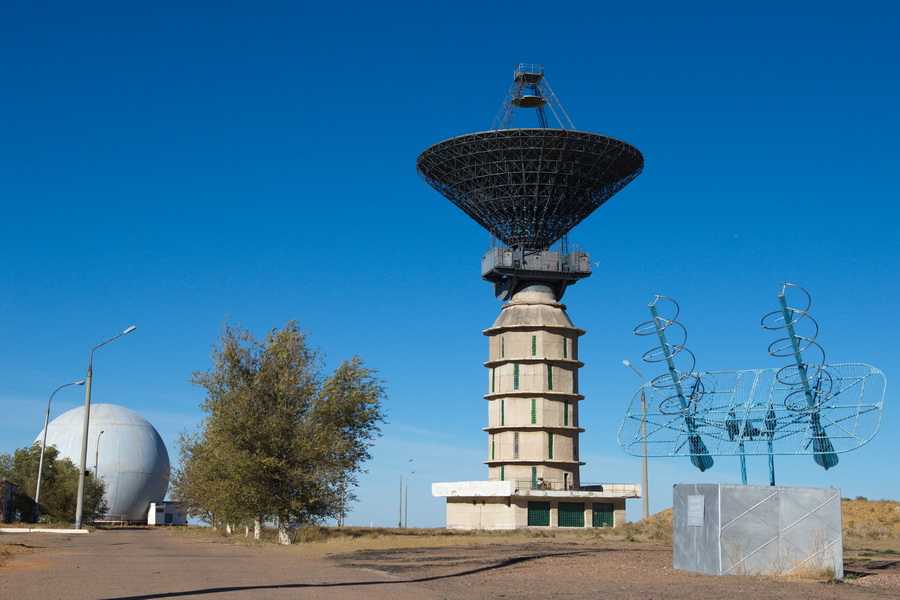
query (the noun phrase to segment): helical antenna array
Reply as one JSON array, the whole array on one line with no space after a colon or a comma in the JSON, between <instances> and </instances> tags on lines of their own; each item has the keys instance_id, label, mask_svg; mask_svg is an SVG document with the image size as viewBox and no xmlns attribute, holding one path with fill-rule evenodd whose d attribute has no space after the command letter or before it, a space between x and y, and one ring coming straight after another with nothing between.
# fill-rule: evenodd
<instances>
[{"instance_id":1,"label":"helical antenna array","mask_svg":"<svg viewBox=\"0 0 900 600\"><path fill-rule=\"evenodd\" d=\"M771 356L778 358L791 358L794 362L779 369L776 374L777 381L786 386L795 389L785 397L784 404L787 409L797 412L806 412L818 408L828 400L833 386L832 377L825 368L825 351L816 341L819 331L818 324L809 313L811 298L808 292L798 285L782 282L782 290L778 295L780 309L767 314L761 320L761 326L766 329L787 334L768 345L768 351ZM801 291L805 297L804 309L788 306L786 295L788 288ZM801 326L804 330L801 336L797 331Z\"/></svg>"},{"instance_id":2,"label":"helical antenna array","mask_svg":"<svg viewBox=\"0 0 900 600\"><path fill-rule=\"evenodd\" d=\"M657 335L660 345L649 350L642 356L642 361L653 364L665 362L669 371L652 379L650 383L654 388L676 392L661 400L659 407L661 413L670 415L689 412L698 402L703 393L703 386L698 376L694 374L696 363L696 357L685 345L687 338L687 332L684 326L676 320L681 312L678 303L672 299L661 295L657 295L649 306L652 320L642 323L635 328L633 334L640 336ZM670 318L660 316L657 307L658 303L668 313L675 312ZM686 370L678 369L675 364L676 357L681 361L683 367L688 360L691 366Z\"/></svg>"},{"instance_id":3,"label":"helical antenna array","mask_svg":"<svg viewBox=\"0 0 900 600\"><path fill-rule=\"evenodd\" d=\"M831 441L821 423L821 411L831 394L833 379L825 369L825 352L816 341L818 334L818 324L808 313L812 299L806 290L796 285L782 282L782 290L778 295L780 309L767 314L761 320L762 327L774 331L785 331L788 335L769 344L769 355L780 358L793 358L793 363L779 369L775 375L778 382L794 390L787 394L783 405L789 410L807 415L809 426L809 440L806 445L812 444L815 462L827 470L839 463ZM799 290L806 296L805 307L801 309L789 306L786 297L787 288ZM798 335L795 325L805 326L808 331L805 335ZM811 354L815 360L808 361Z\"/></svg>"},{"instance_id":4,"label":"helical antenna array","mask_svg":"<svg viewBox=\"0 0 900 600\"><path fill-rule=\"evenodd\" d=\"M642 336L657 335L660 345L646 352L642 357L643 361L649 363L666 363L668 372L654 378L651 382L652 387L664 390L674 390L675 393L662 400L659 406L660 413L682 416L688 432L688 441L692 464L702 471L712 468L714 462L698 431L697 423L695 419L695 410L703 393L703 386L698 375L694 374L696 359L693 353L685 347L688 332L677 320L680 310L679 304L669 297L657 295L649 307L652 319L637 326L634 330L635 335ZM674 359L679 356L689 356L691 365L688 370L677 370ZM670 312L674 307L674 315L670 318L660 317L657 306L661 299L667 301L663 304ZM675 335L678 342L673 344L668 340L667 333Z\"/></svg>"}]
</instances>

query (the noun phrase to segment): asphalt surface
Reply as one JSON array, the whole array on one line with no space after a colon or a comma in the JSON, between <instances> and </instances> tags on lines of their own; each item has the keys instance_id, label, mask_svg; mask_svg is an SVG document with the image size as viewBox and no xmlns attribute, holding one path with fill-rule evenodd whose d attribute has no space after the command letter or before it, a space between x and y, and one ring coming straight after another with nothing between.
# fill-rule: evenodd
<instances>
[{"instance_id":1,"label":"asphalt surface","mask_svg":"<svg viewBox=\"0 0 900 600\"><path fill-rule=\"evenodd\" d=\"M737 598L741 600L866 599L900 598L900 561L891 556L862 556L845 565L845 571L855 573L853 581L837 582L807 581L772 576L730 576L716 577L672 569L671 547L667 544L514 538L503 544L481 541L468 546L424 547L434 541L423 536L420 547L390 547L336 553L322 558L312 556L302 547L245 547L177 534L165 529L118 529L97 531L87 535L32 533L0 533L0 562L5 551L8 555L0 568L0 600L42 599L145 600L164 598L257 599L358 598L378 600L498 598L524 600L601 598L711 600ZM339 546L318 548L337 551Z\"/></svg>"},{"instance_id":2,"label":"asphalt surface","mask_svg":"<svg viewBox=\"0 0 900 600\"><path fill-rule=\"evenodd\" d=\"M119 529L96 531L88 535L44 534L2 534L0 544L25 544L33 551L10 557L0 573L0 599L66 599L145 600L164 598L280 599L287 598L380 598L401 600L428 597L406 588L393 577L355 568L344 568L321 559L299 557L280 548L247 548L177 536L166 530Z\"/></svg>"}]
</instances>

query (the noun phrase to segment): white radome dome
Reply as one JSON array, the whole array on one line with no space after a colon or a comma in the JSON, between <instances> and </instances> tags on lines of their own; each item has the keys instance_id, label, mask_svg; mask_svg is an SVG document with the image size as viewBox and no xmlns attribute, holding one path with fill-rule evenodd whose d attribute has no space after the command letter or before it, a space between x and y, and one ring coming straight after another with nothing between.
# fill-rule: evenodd
<instances>
[{"instance_id":1,"label":"white radome dome","mask_svg":"<svg viewBox=\"0 0 900 600\"><path fill-rule=\"evenodd\" d=\"M142 521L147 519L150 502L163 502L168 488L169 458L165 445L155 428L140 415L124 407L111 404L92 404L90 414L90 426L88 438L87 469L93 471L96 459L97 473L106 485L105 497L108 504L107 517ZM47 446L56 446L60 456L69 458L76 466L80 466L84 406L67 411L49 423L47 434ZM43 434L42 430L35 441L40 444Z\"/></svg>"}]
</instances>

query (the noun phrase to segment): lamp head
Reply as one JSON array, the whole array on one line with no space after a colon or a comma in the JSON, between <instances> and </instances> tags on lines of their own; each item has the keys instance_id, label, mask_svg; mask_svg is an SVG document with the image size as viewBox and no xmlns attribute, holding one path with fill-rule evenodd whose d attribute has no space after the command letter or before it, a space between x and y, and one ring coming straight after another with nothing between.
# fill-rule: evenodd
<instances>
[{"instance_id":1,"label":"lamp head","mask_svg":"<svg viewBox=\"0 0 900 600\"><path fill-rule=\"evenodd\" d=\"M79 381L73 383L76 385L85 385L85 381L81 380L83 381Z\"/></svg>"},{"instance_id":2,"label":"lamp head","mask_svg":"<svg viewBox=\"0 0 900 600\"><path fill-rule=\"evenodd\" d=\"M135 330L136 328L136 326L130 326L124 331L123 331L122 335L129 333Z\"/></svg>"},{"instance_id":3,"label":"lamp head","mask_svg":"<svg viewBox=\"0 0 900 600\"><path fill-rule=\"evenodd\" d=\"M626 359L625 358L622 362L624 365L630 367L631 365L630 361Z\"/></svg>"}]
</instances>

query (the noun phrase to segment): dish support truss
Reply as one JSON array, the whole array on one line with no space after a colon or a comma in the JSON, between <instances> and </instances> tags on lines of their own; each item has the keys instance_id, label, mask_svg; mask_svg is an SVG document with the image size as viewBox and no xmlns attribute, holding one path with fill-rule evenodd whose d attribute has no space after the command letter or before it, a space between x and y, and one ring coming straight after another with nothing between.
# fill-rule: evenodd
<instances>
[{"instance_id":1,"label":"dish support truss","mask_svg":"<svg viewBox=\"0 0 900 600\"><path fill-rule=\"evenodd\" d=\"M694 374L700 380L704 393L682 411L667 410L666 400L671 394L670 390L654 388L649 382L635 393L618 432L618 440L625 453L643 457L642 448L645 440L648 457L693 456L691 438L699 435L704 442L707 453L714 456L739 456L743 459L748 454L770 456L770 484L774 485L773 455L821 455L821 432L826 430L833 454L855 450L870 441L880 427L886 384L885 375L877 368L863 364L836 364L825 366L833 382L831 393L821 404L805 410L799 409L790 396L796 392L796 386L779 381L777 369L708 372ZM641 394L645 394L646 416L641 411ZM646 441L642 434L643 420L646 420ZM742 467L742 478L746 484L746 470Z\"/></svg>"},{"instance_id":2,"label":"dish support truss","mask_svg":"<svg viewBox=\"0 0 900 600\"><path fill-rule=\"evenodd\" d=\"M546 111L548 107L559 128L574 130L575 128L544 76L543 66L538 64L521 63L515 68L513 82L502 105L490 129L494 130L511 128L516 117L517 108L535 108L541 128L549 128L550 124Z\"/></svg>"}]
</instances>

